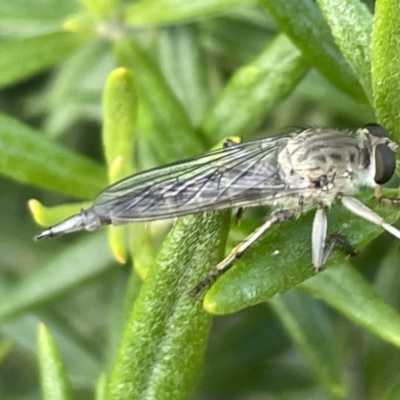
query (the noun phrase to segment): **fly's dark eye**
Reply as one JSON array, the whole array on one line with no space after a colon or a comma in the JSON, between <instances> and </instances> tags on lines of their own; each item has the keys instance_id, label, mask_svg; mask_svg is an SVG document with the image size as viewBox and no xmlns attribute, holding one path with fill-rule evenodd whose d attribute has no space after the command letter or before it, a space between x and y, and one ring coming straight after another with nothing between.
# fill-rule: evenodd
<instances>
[{"instance_id":1,"label":"fly's dark eye","mask_svg":"<svg viewBox=\"0 0 400 400\"><path fill-rule=\"evenodd\" d=\"M389 181L393 175L395 170L396 165L396 161L395 154L386 144L380 144L376 146L375 153L375 175L374 179L377 184L383 184Z\"/></svg>"},{"instance_id":2,"label":"fly's dark eye","mask_svg":"<svg viewBox=\"0 0 400 400\"><path fill-rule=\"evenodd\" d=\"M364 126L364 127L372 136L379 137L387 137L388 139L389 135L388 132L380 125L376 123L370 123Z\"/></svg>"},{"instance_id":3,"label":"fly's dark eye","mask_svg":"<svg viewBox=\"0 0 400 400\"><path fill-rule=\"evenodd\" d=\"M386 144L382 143L375 146L375 175L374 179L377 184L383 184L389 181L393 175L396 167L396 160L394 151ZM376 123L370 123L364 126L364 127L372 137L373 136L379 138L389 138L388 132L380 125Z\"/></svg>"}]
</instances>

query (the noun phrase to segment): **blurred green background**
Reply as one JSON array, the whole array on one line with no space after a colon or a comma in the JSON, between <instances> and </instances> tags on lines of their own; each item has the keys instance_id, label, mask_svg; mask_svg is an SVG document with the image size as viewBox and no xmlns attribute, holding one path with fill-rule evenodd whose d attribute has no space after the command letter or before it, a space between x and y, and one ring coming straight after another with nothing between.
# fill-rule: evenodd
<instances>
[{"instance_id":1,"label":"blurred green background","mask_svg":"<svg viewBox=\"0 0 400 400\"><path fill-rule=\"evenodd\" d=\"M82 207L80 201L90 201L108 183L127 174L208 151L228 136L239 136L245 141L310 126L325 126L354 130L373 120L384 124L394 138L399 138L400 5L396 1L322 0L317 1L183 0L37 0L0 1L0 399L200 399L204 400L319 399L400 399L399 242L336 207L327 215L334 229L344 229L361 253L351 263L338 251L327 265L331 267L314 278L309 260L311 214L265 235L258 246L218 283L206 297L205 309L219 315L211 320L201 308L201 299L189 300L186 292L223 254L229 216L220 212L179 222L162 245L171 223L134 224L125 230L107 230L75 234L37 243L32 239L40 230L27 206L29 199L41 201L30 205L35 218L43 224L53 223ZM241 226L232 225L228 238L228 249L263 221L265 210L247 210ZM377 206L369 192L361 197L393 223L399 216L399 211ZM142 279L152 265L147 286L139 292ZM170 276L156 274L163 266L172 271ZM107 239L116 257L128 260L122 265L114 260ZM198 242L198 253L190 249Z\"/></svg>"}]
</instances>

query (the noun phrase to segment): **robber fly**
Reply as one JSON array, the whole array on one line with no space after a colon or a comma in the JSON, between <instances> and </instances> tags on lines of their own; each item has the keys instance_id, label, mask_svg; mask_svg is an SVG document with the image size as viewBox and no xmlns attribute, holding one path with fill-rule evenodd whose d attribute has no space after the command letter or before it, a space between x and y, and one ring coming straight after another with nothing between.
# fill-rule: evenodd
<instances>
[{"instance_id":1,"label":"robber fly","mask_svg":"<svg viewBox=\"0 0 400 400\"><path fill-rule=\"evenodd\" d=\"M138 173L115 183L103 190L94 201L92 206L43 231L36 238L50 237L83 229L91 231L103 225L117 225L135 221L149 221L181 216L211 210L268 205L273 210L264 223L231 251L193 291L198 291L225 271L267 230L274 224L284 222L312 209L316 209L311 236L312 264L316 270L322 269L333 246L326 246L327 221L324 208L330 207L337 198L351 212L379 226L400 239L400 231L387 223L377 214L352 196L360 186L373 187L387 182L395 173L397 144L390 140L385 129L377 124L369 124L354 133L333 129L305 129L283 135L265 138L239 144L228 141L222 149Z\"/></svg>"}]
</instances>

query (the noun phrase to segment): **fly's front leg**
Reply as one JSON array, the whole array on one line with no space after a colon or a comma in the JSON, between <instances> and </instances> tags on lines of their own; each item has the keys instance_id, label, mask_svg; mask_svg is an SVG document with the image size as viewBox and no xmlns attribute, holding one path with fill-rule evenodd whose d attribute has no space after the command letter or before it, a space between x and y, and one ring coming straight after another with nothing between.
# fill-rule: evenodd
<instances>
[{"instance_id":1,"label":"fly's front leg","mask_svg":"<svg viewBox=\"0 0 400 400\"><path fill-rule=\"evenodd\" d=\"M369 221L370 222L380 226L388 232L400 240L400 231L393 226L387 223L384 219L362 203L358 200L352 197L346 196L342 196L341 199L343 206L356 215Z\"/></svg>"},{"instance_id":2,"label":"fly's front leg","mask_svg":"<svg viewBox=\"0 0 400 400\"><path fill-rule=\"evenodd\" d=\"M242 242L232 249L231 253L223 260L203 279L193 288L188 292L193 296L197 295L201 290L213 282L221 275L230 269L235 261L240 258L247 249L267 230L274 224L281 223L286 221L295 215L294 210L280 210L271 214L267 221L266 221L252 233Z\"/></svg>"},{"instance_id":3,"label":"fly's front leg","mask_svg":"<svg viewBox=\"0 0 400 400\"><path fill-rule=\"evenodd\" d=\"M388 206L396 206L400 205L400 196L396 197L389 197L383 196L381 188L381 186L377 185L374 192L375 196L379 203Z\"/></svg>"}]
</instances>

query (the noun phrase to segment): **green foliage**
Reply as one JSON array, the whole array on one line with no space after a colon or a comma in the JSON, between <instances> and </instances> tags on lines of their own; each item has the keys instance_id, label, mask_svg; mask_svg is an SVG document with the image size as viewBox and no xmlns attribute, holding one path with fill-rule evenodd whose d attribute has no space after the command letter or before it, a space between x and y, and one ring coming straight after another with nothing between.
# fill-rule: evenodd
<instances>
[{"instance_id":1,"label":"green foliage","mask_svg":"<svg viewBox=\"0 0 400 400\"><path fill-rule=\"evenodd\" d=\"M398 110L399 100L396 89L391 85L397 85L399 66L396 60L397 54L396 50L400 41L400 28L398 24L398 19L400 16L400 11L397 1L388 1L379 1L376 5L376 18L374 26L374 34L372 39L371 48L372 57L371 60L371 71L373 79L373 89L375 94L374 103L377 115L382 122L386 124L393 134L396 139L400 139L399 116Z\"/></svg>"},{"instance_id":2,"label":"green foliage","mask_svg":"<svg viewBox=\"0 0 400 400\"><path fill-rule=\"evenodd\" d=\"M38 352L41 375L41 379L43 392L43 398L47 400L65 400L72 399L72 395L69 383L68 384L66 373L58 350L53 338L45 326L41 324L38 328Z\"/></svg>"},{"instance_id":3,"label":"green foliage","mask_svg":"<svg viewBox=\"0 0 400 400\"><path fill-rule=\"evenodd\" d=\"M306 398L397 399L400 392L400 315L398 242L375 226L351 215L337 204L328 212L329 230L342 232L360 252L352 261L336 250L327 263L326 270L316 275L310 265L310 237L312 212L268 231L242 258L203 295L193 300L187 293L235 244L259 225L263 217L259 210L247 210L241 226L230 225L229 211L204 213L179 219L172 226L170 221L105 228L95 233L82 233L35 244L31 238L39 231L27 212L26 199L32 216L39 225L49 225L80 210L109 183L137 171L200 153L218 145L226 136L243 136L246 141L265 131L267 135L278 133L287 126L320 125L354 129L376 119L385 126L394 138L399 138L399 57L400 6L396 0L377 0L374 13L358 0L333 1L239 0L138 0L77 0L32 2L20 0L0 3L0 169L1 177L0 284L0 398L10 400L42 398L55 399L159 399L241 398L302 399ZM377 205L370 192L362 192L359 197L392 224L400 217L400 210Z\"/></svg>"}]
</instances>

